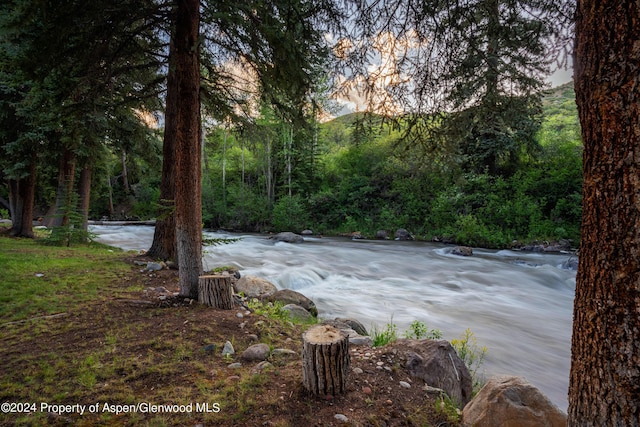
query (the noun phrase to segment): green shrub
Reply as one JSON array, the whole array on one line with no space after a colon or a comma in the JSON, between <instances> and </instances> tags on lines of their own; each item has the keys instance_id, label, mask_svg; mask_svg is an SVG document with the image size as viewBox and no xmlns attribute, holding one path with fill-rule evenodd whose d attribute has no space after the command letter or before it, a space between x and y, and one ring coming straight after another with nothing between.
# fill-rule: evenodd
<instances>
[{"instance_id":1,"label":"green shrub","mask_svg":"<svg viewBox=\"0 0 640 427\"><path fill-rule=\"evenodd\" d=\"M451 344L456 351L458 355L463 361L467 367L472 377L474 384L474 391L478 391L482 383L481 379L478 376L478 371L483 362L487 352L487 348L485 346L481 347L478 346L477 341L472 331L468 327L460 338L451 340Z\"/></svg>"},{"instance_id":2,"label":"green shrub","mask_svg":"<svg viewBox=\"0 0 640 427\"><path fill-rule=\"evenodd\" d=\"M501 230L492 230L474 215L461 215L453 225L447 229L448 234L452 235L458 244L470 246L495 248L506 247L510 242L509 238L505 237Z\"/></svg>"},{"instance_id":3,"label":"green shrub","mask_svg":"<svg viewBox=\"0 0 640 427\"><path fill-rule=\"evenodd\" d=\"M421 322L416 320L411 323L409 330L405 331L404 337L408 339L418 339L416 340L425 339L442 339L442 332L437 329L429 329L424 322Z\"/></svg>"},{"instance_id":4,"label":"green shrub","mask_svg":"<svg viewBox=\"0 0 640 427\"><path fill-rule=\"evenodd\" d=\"M279 199L273 208L272 219L272 226L278 231L301 231L310 226L309 221L309 215L306 207L300 195L294 195L290 198L287 196Z\"/></svg>"}]
</instances>

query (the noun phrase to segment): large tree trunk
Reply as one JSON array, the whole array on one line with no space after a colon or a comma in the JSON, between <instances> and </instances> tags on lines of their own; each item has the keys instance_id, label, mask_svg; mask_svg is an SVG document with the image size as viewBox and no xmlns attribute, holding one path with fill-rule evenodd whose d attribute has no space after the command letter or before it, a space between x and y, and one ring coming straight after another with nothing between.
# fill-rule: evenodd
<instances>
[{"instance_id":1,"label":"large tree trunk","mask_svg":"<svg viewBox=\"0 0 640 427\"><path fill-rule=\"evenodd\" d=\"M173 260L178 263L176 248L175 219L175 157L177 125L176 119L177 107L177 89L175 73L175 48L174 44L175 28L170 45L169 72L167 76L167 90L165 102L165 123L163 147L163 157L162 174L160 186L160 196L158 216L156 222L154 236L151 248L147 251L147 255L161 260Z\"/></svg>"},{"instance_id":2,"label":"large tree trunk","mask_svg":"<svg viewBox=\"0 0 640 427\"><path fill-rule=\"evenodd\" d=\"M88 222L90 202L92 171L92 165L88 162L84 166L80 173L78 189L78 207L79 211L82 216L82 230L88 231Z\"/></svg>"},{"instance_id":3,"label":"large tree trunk","mask_svg":"<svg viewBox=\"0 0 640 427\"><path fill-rule=\"evenodd\" d=\"M570 426L640 426L640 133L640 48L640 4L634 0L605 1L595 0L578 1L574 68L576 96L584 144L583 216L580 255L575 298L568 414Z\"/></svg>"},{"instance_id":4,"label":"large tree trunk","mask_svg":"<svg viewBox=\"0 0 640 427\"><path fill-rule=\"evenodd\" d=\"M9 180L9 195L12 226L9 232L11 236L34 238L33 225L33 215L35 195L36 177L36 154L34 154L29 165L29 176L18 180Z\"/></svg>"},{"instance_id":5,"label":"large tree trunk","mask_svg":"<svg viewBox=\"0 0 640 427\"><path fill-rule=\"evenodd\" d=\"M176 133L176 142L175 211L177 251L179 262L179 274L180 294L194 299L198 299L198 279L202 272L202 205L201 196L200 101L199 97L200 81L199 48L199 0L179 0L177 4L175 38L175 75L177 88Z\"/></svg>"},{"instance_id":6,"label":"large tree trunk","mask_svg":"<svg viewBox=\"0 0 640 427\"><path fill-rule=\"evenodd\" d=\"M71 195L73 190L75 173L76 156L74 152L68 148L64 148L60 161L59 168L58 183L56 196L55 207L52 209L53 213L46 219L46 225L50 227L63 226L68 224L69 220L69 210L71 207Z\"/></svg>"}]
</instances>

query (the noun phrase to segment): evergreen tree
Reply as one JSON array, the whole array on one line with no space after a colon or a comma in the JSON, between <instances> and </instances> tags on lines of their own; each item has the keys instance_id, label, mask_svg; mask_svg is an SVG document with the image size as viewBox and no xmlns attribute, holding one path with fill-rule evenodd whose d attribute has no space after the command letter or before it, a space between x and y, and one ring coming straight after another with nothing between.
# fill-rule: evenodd
<instances>
[{"instance_id":1,"label":"evergreen tree","mask_svg":"<svg viewBox=\"0 0 640 427\"><path fill-rule=\"evenodd\" d=\"M57 158L60 162L57 197L53 211L57 225L67 221L69 209L73 209L71 194L74 186L76 158L95 159L100 146L108 137L109 130L120 124L124 116L134 117L134 108L141 111L157 107L156 95L160 81L157 74L159 63L157 53L162 44L155 29L158 17L156 3L129 0L84 2L72 0L57 2L45 2L25 0L14 0L3 3L0 15L0 40L3 44L4 58L2 69L4 77L2 84L13 97L12 108L15 113L16 126L21 126L27 130L17 138L5 138L1 143L14 165L26 165L24 159L38 160L36 156L16 151L11 147L22 146L22 152L32 145L37 153L47 154L47 162ZM84 171L83 179L90 179L88 171L92 169L90 162L82 161L81 166ZM16 177L24 176L28 167L11 173ZM84 194L81 198L86 205L88 194ZM83 193L90 187L82 184ZM27 206L24 202L16 206Z\"/></svg>"},{"instance_id":2,"label":"evergreen tree","mask_svg":"<svg viewBox=\"0 0 640 427\"><path fill-rule=\"evenodd\" d=\"M382 35L366 32L358 34L370 42L363 45L368 49L375 48L392 60L387 64L385 78L393 83L385 86L386 96L402 106L411 123L430 125L430 134L423 137L438 144L453 144L460 154L463 165L468 171L507 174L514 172L514 165L522 156L536 152L535 135L540 123L542 89L552 63L568 45L573 5L572 0L478 0L446 1L388 0L364 9L359 23L386 31ZM362 59L362 55L354 48L350 58ZM441 116L436 120L428 120L435 115ZM371 75L364 80L371 81Z\"/></svg>"}]
</instances>

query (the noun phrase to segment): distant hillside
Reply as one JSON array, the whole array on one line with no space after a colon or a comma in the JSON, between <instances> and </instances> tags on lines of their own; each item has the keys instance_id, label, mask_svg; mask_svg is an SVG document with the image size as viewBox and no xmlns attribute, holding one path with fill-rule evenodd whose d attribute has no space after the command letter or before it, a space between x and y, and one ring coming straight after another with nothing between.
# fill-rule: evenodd
<instances>
[{"instance_id":1,"label":"distant hillside","mask_svg":"<svg viewBox=\"0 0 640 427\"><path fill-rule=\"evenodd\" d=\"M575 104L575 96L574 85L573 80L569 82L564 84L546 91L546 93L543 97L543 105L544 109L556 107L566 104L568 100L569 101Z\"/></svg>"}]
</instances>

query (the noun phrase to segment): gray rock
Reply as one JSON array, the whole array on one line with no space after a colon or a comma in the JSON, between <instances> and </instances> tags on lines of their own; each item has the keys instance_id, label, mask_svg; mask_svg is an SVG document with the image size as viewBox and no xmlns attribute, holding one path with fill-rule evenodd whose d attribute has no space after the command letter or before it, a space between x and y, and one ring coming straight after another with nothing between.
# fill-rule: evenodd
<instances>
[{"instance_id":1,"label":"gray rock","mask_svg":"<svg viewBox=\"0 0 640 427\"><path fill-rule=\"evenodd\" d=\"M317 317L318 313L315 303L311 300L302 294L296 291L289 289L283 289L275 292L275 293L268 295L265 299L272 302L278 301L286 305L289 304L294 304L299 306L305 309L315 317Z\"/></svg>"},{"instance_id":2,"label":"gray rock","mask_svg":"<svg viewBox=\"0 0 640 427\"><path fill-rule=\"evenodd\" d=\"M146 268L146 270L151 271L158 271L163 269L163 264L165 263L152 262L148 262Z\"/></svg>"},{"instance_id":3,"label":"gray rock","mask_svg":"<svg viewBox=\"0 0 640 427\"><path fill-rule=\"evenodd\" d=\"M411 384L408 384L410 383L404 381L400 381L399 384L400 386L404 388L409 389L411 388Z\"/></svg>"},{"instance_id":4,"label":"gray rock","mask_svg":"<svg viewBox=\"0 0 640 427\"><path fill-rule=\"evenodd\" d=\"M298 305L294 304L288 304L281 308L283 311L288 312L289 317L296 320L303 321L307 321L313 319L313 315L306 310L302 307Z\"/></svg>"},{"instance_id":5,"label":"gray rock","mask_svg":"<svg viewBox=\"0 0 640 427\"><path fill-rule=\"evenodd\" d=\"M413 240L413 236L405 229L397 229L395 233L395 240Z\"/></svg>"},{"instance_id":6,"label":"gray rock","mask_svg":"<svg viewBox=\"0 0 640 427\"><path fill-rule=\"evenodd\" d=\"M465 246L459 246L455 248L454 248L451 253L455 255L462 256L472 256L473 254L473 250L471 247Z\"/></svg>"},{"instance_id":7,"label":"gray rock","mask_svg":"<svg viewBox=\"0 0 640 427\"><path fill-rule=\"evenodd\" d=\"M222 352L222 356L230 356L236 353L231 342L230 341L226 341L223 348Z\"/></svg>"},{"instance_id":8,"label":"gray rock","mask_svg":"<svg viewBox=\"0 0 640 427\"><path fill-rule=\"evenodd\" d=\"M505 376L491 378L470 403L466 405L462 413L462 425L466 427L491 427L498 426L511 427L566 427L567 419L566 415L555 406L537 388L520 377Z\"/></svg>"},{"instance_id":9,"label":"gray rock","mask_svg":"<svg viewBox=\"0 0 640 427\"><path fill-rule=\"evenodd\" d=\"M376 230L375 237L376 239L385 240L389 239L389 233L385 230L378 230L377 232Z\"/></svg>"},{"instance_id":10,"label":"gray rock","mask_svg":"<svg viewBox=\"0 0 640 427\"><path fill-rule=\"evenodd\" d=\"M569 270L577 271L579 263L579 258L575 256L572 256L562 263L561 268Z\"/></svg>"},{"instance_id":11,"label":"gray rock","mask_svg":"<svg viewBox=\"0 0 640 427\"><path fill-rule=\"evenodd\" d=\"M348 422L348 418L343 414L335 414L334 417L337 420L344 423Z\"/></svg>"},{"instance_id":12,"label":"gray rock","mask_svg":"<svg viewBox=\"0 0 640 427\"><path fill-rule=\"evenodd\" d=\"M353 345L364 346L373 346L373 341L371 337L367 336L364 336L358 335L356 336L350 336L349 339L349 343Z\"/></svg>"},{"instance_id":13,"label":"gray rock","mask_svg":"<svg viewBox=\"0 0 640 427\"><path fill-rule=\"evenodd\" d=\"M260 344L255 344L249 347L241 353L241 358L248 361L262 361L268 358L270 353L270 348L267 344L263 343L258 343Z\"/></svg>"},{"instance_id":14,"label":"gray rock","mask_svg":"<svg viewBox=\"0 0 640 427\"><path fill-rule=\"evenodd\" d=\"M300 243L304 242L304 238L301 236L292 232L282 232L275 235L268 237L268 239L274 240L279 242L294 243Z\"/></svg>"},{"instance_id":15,"label":"gray rock","mask_svg":"<svg viewBox=\"0 0 640 427\"><path fill-rule=\"evenodd\" d=\"M335 320L346 324L354 330L360 335L369 335L369 334L366 329L362 323L355 319L349 318L336 318Z\"/></svg>"},{"instance_id":16,"label":"gray rock","mask_svg":"<svg viewBox=\"0 0 640 427\"><path fill-rule=\"evenodd\" d=\"M313 235L313 231L308 229L302 230L301 235L305 236L303 235Z\"/></svg>"},{"instance_id":17,"label":"gray rock","mask_svg":"<svg viewBox=\"0 0 640 427\"><path fill-rule=\"evenodd\" d=\"M296 351L284 348L277 348L272 351L272 355L277 356L275 355L295 356L298 354Z\"/></svg>"},{"instance_id":18,"label":"gray rock","mask_svg":"<svg viewBox=\"0 0 640 427\"><path fill-rule=\"evenodd\" d=\"M236 362L228 365L227 368L232 369L238 369L242 367L242 364L238 362Z\"/></svg>"},{"instance_id":19,"label":"gray rock","mask_svg":"<svg viewBox=\"0 0 640 427\"><path fill-rule=\"evenodd\" d=\"M265 279L251 275L241 277L234 285L235 293L242 293L249 298L261 298L274 293L278 290L275 285Z\"/></svg>"},{"instance_id":20,"label":"gray rock","mask_svg":"<svg viewBox=\"0 0 640 427\"><path fill-rule=\"evenodd\" d=\"M261 373L262 371L273 367L273 366L270 362L266 361L259 362L252 370L253 375Z\"/></svg>"},{"instance_id":21,"label":"gray rock","mask_svg":"<svg viewBox=\"0 0 640 427\"><path fill-rule=\"evenodd\" d=\"M455 350L447 340L414 340L400 339L391 344L392 347L404 352L406 359L406 369L411 376L421 378L430 386L443 389L452 400L461 408L468 403L472 396L473 389L471 376L464 362L460 359Z\"/></svg>"}]
</instances>

